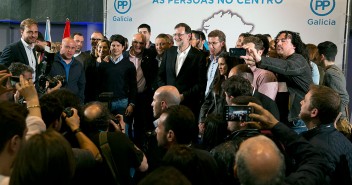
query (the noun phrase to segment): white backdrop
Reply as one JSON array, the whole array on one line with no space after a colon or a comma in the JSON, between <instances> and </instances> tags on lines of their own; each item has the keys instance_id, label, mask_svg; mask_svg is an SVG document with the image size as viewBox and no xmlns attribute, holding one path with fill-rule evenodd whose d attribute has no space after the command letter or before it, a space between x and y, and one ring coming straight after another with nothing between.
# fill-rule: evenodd
<instances>
[{"instance_id":1,"label":"white backdrop","mask_svg":"<svg viewBox=\"0 0 352 185\"><path fill-rule=\"evenodd\" d=\"M239 34L243 32L249 32L253 34L262 33L269 33L274 38L279 31L284 30L299 32L304 42L316 44L328 40L334 42L338 48L338 52L336 62L339 67L344 66L344 52L347 46L346 32L348 0L105 0L106 13L105 24L105 34L109 37L113 34L120 34L126 37L131 41L132 35L137 32L137 28L140 24L145 23L150 25L152 30L151 41L154 42L156 36L160 33L166 33L173 34L175 24L182 22L186 23L194 30L201 30L206 34L215 29L220 29L226 34L227 44L228 48L234 47Z\"/></svg>"}]
</instances>

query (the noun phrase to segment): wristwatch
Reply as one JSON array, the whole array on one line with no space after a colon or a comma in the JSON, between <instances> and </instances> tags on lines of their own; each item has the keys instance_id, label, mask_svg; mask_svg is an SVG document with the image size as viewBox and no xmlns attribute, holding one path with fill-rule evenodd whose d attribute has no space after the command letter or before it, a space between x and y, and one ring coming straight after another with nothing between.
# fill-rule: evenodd
<instances>
[{"instance_id":1,"label":"wristwatch","mask_svg":"<svg viewBox=\"0 0 352 185\"><path fill-rule=\"evenodd\" d=\"M135 105L134 103L133 103L129 103L129 106L132 106L134 109Z\"/></svg>"}]
</instances>

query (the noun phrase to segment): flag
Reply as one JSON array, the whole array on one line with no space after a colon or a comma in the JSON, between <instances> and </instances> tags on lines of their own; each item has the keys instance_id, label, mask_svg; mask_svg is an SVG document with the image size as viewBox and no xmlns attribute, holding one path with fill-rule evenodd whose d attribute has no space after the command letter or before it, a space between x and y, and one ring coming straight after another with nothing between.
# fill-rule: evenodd
<instances>
[{"instance_id":1,"label":"flag","mask_svg":"<svg viewBox=\"0 0 352 185\"><path fill-rule=\"evenodd\" d=\"M70 21L67 17L66 22L63 35L63 39L69 37L70 37Z\"/></svg>"},{"instance_id":2,"label":"flag","mask_svg":"<svg viewBox=\"0 0 352 185\"><path fill-rule=\"evenodd\" d=\"M46 41L51 42L51 28L50 19L51 18L47 17L46 24L45 34L44 39Z\"/></svg>"}]
</instances>

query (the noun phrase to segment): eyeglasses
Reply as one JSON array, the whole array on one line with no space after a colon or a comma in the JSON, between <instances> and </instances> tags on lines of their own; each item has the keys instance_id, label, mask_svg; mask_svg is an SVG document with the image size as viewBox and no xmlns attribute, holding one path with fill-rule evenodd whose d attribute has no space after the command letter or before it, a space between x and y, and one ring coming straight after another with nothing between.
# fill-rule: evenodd
<instances>
[{"instance_id":1,"label":"eyeglasses","mask_svg":"<svg viewBox=\"0 0 352 185\"><path fill-rule=\"evenodd\" d=\"M134 41L131 43L135 44L139 44L142 45L146 44L143 42Z\"/></svg>"},{"instance_id":2,"label":"eyeglasses","mask_svg":"<svg viewBox=\"0 0 352 185\"><path fill-rule=\"evenodd\" d=\"M92 38L89 40L94 41L99 41L103 39L96 38Z\"/></svg>"},{"instance_id":3,"label":"eyeglasses","mask_svg":"<svg viewBox=\"0 0 352 185\"><path fill-rule=\"evenodd\" d=\"M208 42L209 47L210 45L213 46L218 44L219 43L221 42Z\"/></svg>"},{"instance_id":4,"label":"eyeglasses","mask_svg":"<svg viewBox=\"0 0 352 185\"><path fill-rule=\"evenodd\" d=\"M179 33L175 33L174 35L173 33L173 37L181 37L187 33L181 33L183 34Z\"/></svg>"}]
</instances>

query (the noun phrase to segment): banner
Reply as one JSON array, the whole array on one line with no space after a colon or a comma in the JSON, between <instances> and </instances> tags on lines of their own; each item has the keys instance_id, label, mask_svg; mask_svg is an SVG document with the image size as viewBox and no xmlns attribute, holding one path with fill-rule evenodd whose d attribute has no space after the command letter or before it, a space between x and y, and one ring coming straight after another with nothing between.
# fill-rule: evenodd
<instances>
[{"instance_id":1,"label":"banner","mask_svg":"<svg viewBox=\"0 0 352 185\"><path fill-rule=\"evenodd\" d=\"M287 30L299 32L304 43L311 43L316 45L324 41L332 41L338 46L338 53L336 59L336 64L340 67L344 66L344 53L347 46L345 42L348 10L348 0L106 0L105 5L107 13L105 20L105 33L108 38L114 34L120 34L126 37L131 41L133 34L137 33L137 28L140 24L145 23L151 25L151 41L154 42L156 36L160 33L164 33L173 34L175 25L181 22L188 24L194 30L201 30L207 35L210 31L217 29L221 30L225 33L227 48L235 47L239 33L248 32L254 34L270 34L274 39L280 30Z\"/></svg>"}]
</instances>

